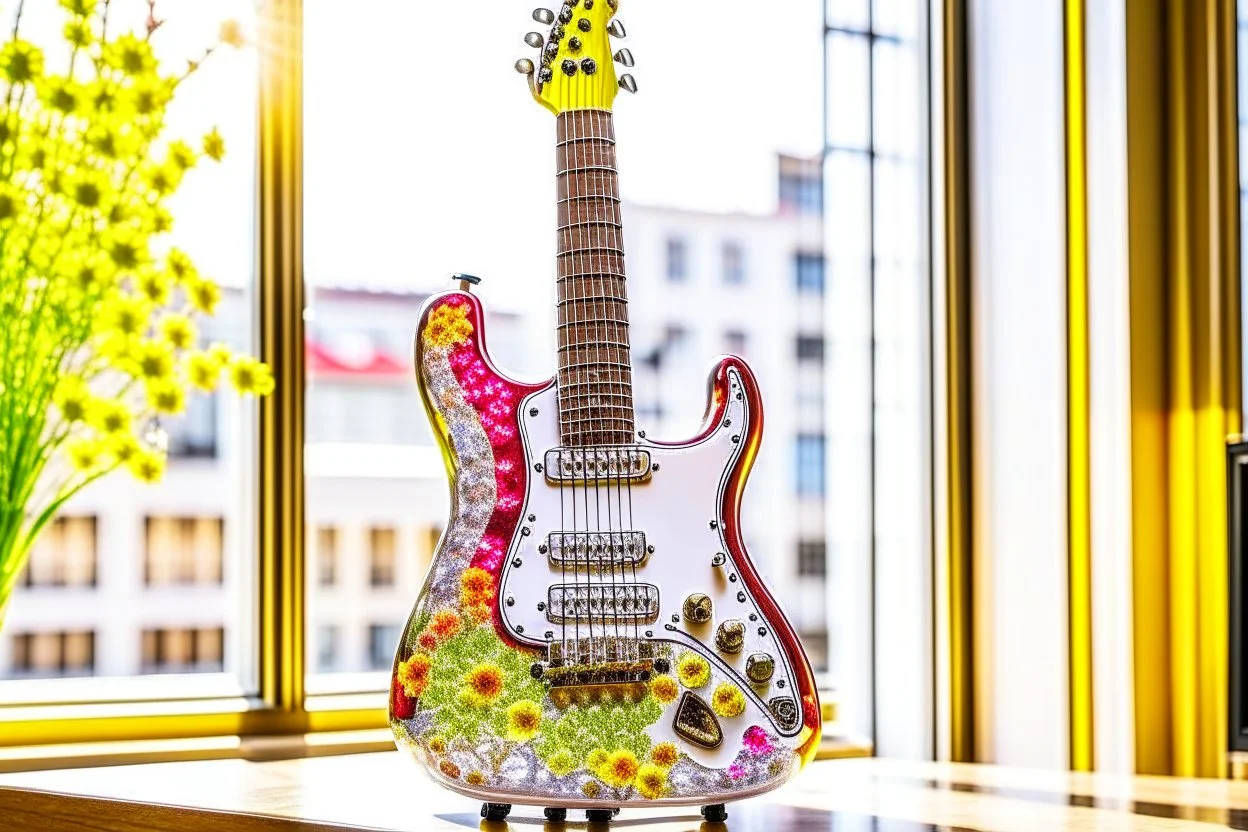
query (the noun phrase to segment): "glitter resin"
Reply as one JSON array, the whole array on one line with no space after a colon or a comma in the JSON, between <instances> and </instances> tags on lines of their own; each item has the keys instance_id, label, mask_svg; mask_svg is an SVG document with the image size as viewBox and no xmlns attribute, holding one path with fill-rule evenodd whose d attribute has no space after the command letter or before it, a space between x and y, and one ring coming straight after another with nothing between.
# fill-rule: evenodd
<instances>
[{"instance_id":1,"label":"glitter resin","mask_svg":"<svg viewBox=\"0 0 1248 832\"><path fill-rule=\"evenodd\" d=\"M741 563L741 589L755 597L791 665L796 727L784 733L748 704L746 682L688 646L651 638L657 669L635 684L553 687L532 670L546 655L541 647L521 643L503 622L500 592L506 564L519 543L529 489L549 487L537 471L547 447L526 448L521 407L553 384L526 385L506 378L494 368L484 348L483 313L475 296L455 291L429 300L415 340L418 383L448 467L452 496L451 517L397 651L391 682L390 721L397 742L446 787L482 800L552 806L610 807L721 802L776 788L813 757L821 732L818 700L810 667L794 634L742 550L726 553ZM725 523L736 523L741 492L761 436L761 403L752 384L735 394L760 414L741 444L741 461L722 497ZM691 697L722 734L714 764L671 729ZM753 378L738 359L725 359L712 376L708 427L721 422L731 399L729 377Z\"/></svg>"}]
</instances>

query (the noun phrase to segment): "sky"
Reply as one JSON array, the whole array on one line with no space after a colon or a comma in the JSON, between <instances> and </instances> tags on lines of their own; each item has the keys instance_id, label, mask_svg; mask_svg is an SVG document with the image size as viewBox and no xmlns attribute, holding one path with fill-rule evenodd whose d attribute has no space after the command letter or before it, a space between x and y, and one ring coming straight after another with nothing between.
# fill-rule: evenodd
<instances>
[{"instance_id":1,"label":"sky","mask_svg":"<svg viewBox=\"0 0 1248 832\"><path fill-rule=\"evenodd\" d=\"M533 101L513 62L536 53L522 42L525 32L547 30L532 20L532 0L481 0L433 4L420 0L305 0L305 262L309 283L429 290L446 287L455 271L479 274L488 301L522 313L543 314L554 301L554 118ZM630 201L714 211L769 212L775 203L775 152L816 153L821 145L822 0L791 0L775 5L743 0L700 3L622 0L618 17L627 28L640 94L621 94L615 108L622 195ZM216 124L226 137L228 154L224 164L193 170L172 205L178 223L171 240L188 249L204 272L229 285L246 285L254 272L255 76L258 47L220 52L180 91L170 111L169 136L195 138ZM237 16L256 31L255 0L158 0L158 11L169 21L156 37L158 54L173 67L214 39L220 20ZM53 0L30 0L26 13L32 38L54 40L64 15ZM141 25L146 4L140 0L114 0L116 27Z\"/></svg>"}]
</instances>

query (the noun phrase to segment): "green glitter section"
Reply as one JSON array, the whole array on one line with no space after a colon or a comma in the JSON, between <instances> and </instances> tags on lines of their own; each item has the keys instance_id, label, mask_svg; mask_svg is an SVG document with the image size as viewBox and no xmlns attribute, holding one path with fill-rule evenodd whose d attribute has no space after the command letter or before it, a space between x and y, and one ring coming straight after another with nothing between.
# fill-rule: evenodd
<instances>
[{"instance_id":1,"label":"green glitter section","mask_svg":"<svg viewBox=\"0 0 1248 832\"><path fill-rule=\"evenodd\" d=\"M645 730L661 718L664 706L651 696L647 696L639 703L615 703L607 705L598 704L585 707L574 705L568 707L557 721L545 725L534 743L534 748L539 758L548 763L557 754L564 751L570 752L575 759L577 768L584 768L586 756L596 748L632 751L640 761L645 761L652 742ZM559 768L565 761L559 758L555 763Z\"/></svg>"},{"instance_id":2,"label":"green glitter section","mask_svg":"<svg viewBox=\"0 0 1248 832\"><path fill-rule=\"evenodd\" d=\"M433 666L428 687L420 698L420 709L434 711L433 731L449 741L462 738L474 744L487 732L497 737L504 737L507 731L507 707L524 698L542 703L546 695L545 686L530 675L531 657L506 645L488 624L474 627L453 637L439 647L432 656ZM464 689L464 676L480 664L496 664L503 672L503 690L493 702L479 707L472 706L459 699L459 692Z\"/></svg>"}]
</instances>

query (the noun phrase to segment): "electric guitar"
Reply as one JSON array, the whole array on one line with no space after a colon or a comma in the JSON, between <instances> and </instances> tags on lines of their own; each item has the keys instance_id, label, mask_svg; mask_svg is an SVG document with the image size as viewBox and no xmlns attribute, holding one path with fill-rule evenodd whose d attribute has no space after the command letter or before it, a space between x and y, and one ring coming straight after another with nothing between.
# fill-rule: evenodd
<instances>
[{"instance_id":1,"label":"electric guitar","mask_svg":"<svg viewBox=\"0 0 1248 832\"><path fill-rule=\"evenodd\" d=\"M416 378L451 478L452 512L395 658L389 716L395 737L442 785L486 802L482 815L499 820L516 803L543 805L555 820L577 806L604 820L619 806L702 803L707 820L723 819L723 802L775 789L815 755L821 735L820 709L812 671L797 636L745 550L740 523L741 497L762 436L763 411L756 379L741 358L725 357L712 369L704 428L695 438L677 444L655 441L635 430L624 260L612 109L619 89L636 91L630 74L617 79L614 63L633 66L629 50L613 51L612 38L626 35L615 15L618 0L567 0L557 13L539 8L533 17L552 29L525 37L541 58L517 62L536 100L557 116L558 370L555 380L535 385L512 380L496 368L486 348L482 306L468 286L431 298L422 313L415 342Z\"/></svg>"}]
</instances>

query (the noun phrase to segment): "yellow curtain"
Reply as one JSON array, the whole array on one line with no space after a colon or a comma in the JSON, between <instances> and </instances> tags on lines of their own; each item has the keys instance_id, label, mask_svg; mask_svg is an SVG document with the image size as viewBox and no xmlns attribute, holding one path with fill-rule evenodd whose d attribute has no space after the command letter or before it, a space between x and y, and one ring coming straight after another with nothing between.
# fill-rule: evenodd
<instances>
[{"instance_id":1,"label":"yellow curtain","mask_svg":"<svg viewBox=\"0 0 1248 832\"><path fill-rule=\"evenodd\" d=\"M1133 502L1137 766L1141 772L1224 777L1226 769L1227 703L1227 605L1225 439L1240 429L1240 368L1237 158L1235 98L1235 8L1232 0L1162 1L1127 2L1130 274L1131 281Z\"/></svg>"}]
</instances>

